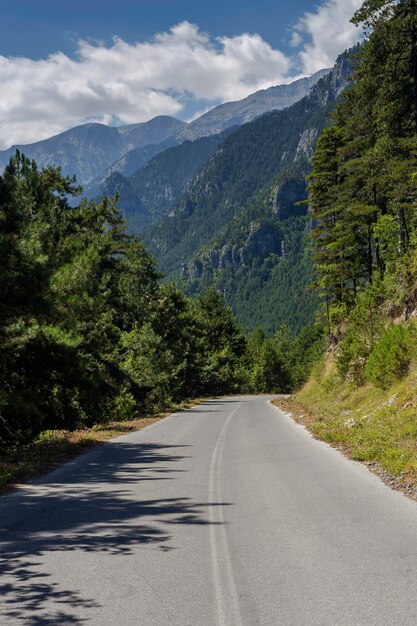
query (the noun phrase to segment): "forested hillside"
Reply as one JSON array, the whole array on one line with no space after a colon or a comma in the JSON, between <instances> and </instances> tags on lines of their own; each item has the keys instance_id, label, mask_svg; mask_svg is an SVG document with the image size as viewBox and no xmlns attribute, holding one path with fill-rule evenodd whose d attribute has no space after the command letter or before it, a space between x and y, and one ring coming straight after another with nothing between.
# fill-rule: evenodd
<instances>
[{"instance_id":1,"label":"forested hillside","mask_svg":"<svg viewBox=\"0 0 417 626\"><path fill-rule=\"evenodd\" d=\"M96 192L96 196L112 196L118 194L118 206L127 220L129 231L138 234L144 231L148 227L166 216L179 199L187 190L190 183L200 171L233 129L229 129L221 133L201 138L194 141L186 140L182 144L168 148L155 156L139 168L129 177L124 176L116 170L102 182L100 187Z\"/></svg>"},{"instance_id":2,"label":"forested hillside","mask_svg":"<svg viewBox=\"0 0 417 626\"><path fill-rule=\"evenodd\" d=\"M253 329L260 325L267 333L272 333L282 324L287 324L296 332L313 321L317 310L318 302L317 295L306 287L313 281L311 256L304 242L309 225L305 205L297 206L298 202L306 198L306 176L309 171L308 159L301 159L296 165L289 167L276 177L272 185L268 184L248 207L233 219L207 246L202 248L196 258L183 269L181 283L191 293L197 294L200 290L213 286L222 293L245 327Z\"/></svg>"},{"instance_id":3,"label":"forested hillside","mask_svg":"<svg viewBox=\"0 0 417 626\"><path fill-rule=\"evenodd\" d=\"M367 0L353 18L355 24L364 24L368 36L360 55L360 63L354 75L354 82L336 109L332 124L320 137L314 157L309 193L313 218L316 225L310 236L319 291L328 305L328 321L331 332L331 348L325 363L300 396L305 405L320 412L325 419L317 429L327 440L348 443L356 458L379 462L390 472L417 475L415 408L416 404L417 288L417 0L385 1Z\"/></svg>"},{"instance_id":4,"label":"forested hillside","mask_svg":"<svg viewBox=\"0 0 417 626\"><path fill-rule=\"evenodd\" d=\"M318 286L331 303L330 314L332 323L348 318L357 307L369 307L370 315L374 315L373 308L389 302L409 312L414 308L414 290L416 279L414 264L416 232L415 204L417 197L417 17L415 10L417 3L409 0L397 4L392 2L377 2L369 0L355 15L355 23L363 22L373 30L360 55L360 64L355 74L353 87L346 92L334 115L334 124L321 135L314 158L309 190L312 213L317 225L311 235ZM362 355L366 362L379 330L371 324L363 328ZM358 355L352 355L353 360L347 359L346 366L348 371Z\"/></svg>"},{"instance_id":5,"label":"forested hillside","mask_svg":"<svg viewBox=\"0 0 417 626\"><path fill-rule=\"evenodd\" d=\"M0 413L0 451L30 441L45 430L73 429L105 422L112 418L127 419L155 411L185 398L243 391L288 390L305 377L321 339L321 330L306 331L296 342L285 329L269 340L261 332L252 337L246 336L216 291L209 290L195 299L186 298L174 285L162 284L154 262L139 239L126 233L126 225L113 201L106 199L99 203L83 201L77 206L70 206L67 198L80 192L69 178L62 177L58 169L48 167L38 171L36 164L17 153L0 178Z\"/></svg>"},{"instance_id":6,"label":"forested hillside","mask_svg":"<svg viewBox=\"0 0 417 626\"><path fill-rule=\"evenodd\" d=\"M197 293L211 285L222 291L241 321L251 329L260 324L269 333L285 322L297 331L313 319L317 304L316 296L305 291L311 279L311 261L303 243L306 225L307 206L300 208L296 204L306 198L306 176L309 171L309 161L318 135L328 122L330 113L352 70L353 52L341 55L332 71L319 81L308 96L287 109L267 114L241 127L229 136L196 179L170 215L145 234L145 240L156 257L161 268L177 279L183 278L182 285L189 293Z\"/></svg>"}]
</instances>

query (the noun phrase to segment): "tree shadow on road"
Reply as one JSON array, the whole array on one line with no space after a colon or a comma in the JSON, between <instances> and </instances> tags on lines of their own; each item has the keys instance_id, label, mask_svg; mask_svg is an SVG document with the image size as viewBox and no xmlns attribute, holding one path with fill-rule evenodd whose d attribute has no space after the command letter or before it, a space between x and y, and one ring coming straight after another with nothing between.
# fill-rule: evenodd
<instances>
[{"instance_id":1,"label":"tree shadow on road","mask_svg":"<svg viewBox=\"0 0 417 626\"><path fill-rule=\"evenodd\" d=\"M45 565L46 556L56 552L107 553L114 556L131 554L134 547L139 545L167 552L175 548L172 542L175 525L205 525L211 523L207 518L208 502L197 502L185 497L138 500L133 491L134 484L143 481L173 480L176 474L187 470L176 467L187 458L188 446L167 446L155 444L116 441L96 449L73 462L7 499L0 508L0 624L24 624L28 626L79 624L89 621L89 613L100 608L97 600L83 597L82 590L66 589L54 577L50 558ZM57 560L53 559L53 566L57 568Z\"/></svg>"}]
</instances>

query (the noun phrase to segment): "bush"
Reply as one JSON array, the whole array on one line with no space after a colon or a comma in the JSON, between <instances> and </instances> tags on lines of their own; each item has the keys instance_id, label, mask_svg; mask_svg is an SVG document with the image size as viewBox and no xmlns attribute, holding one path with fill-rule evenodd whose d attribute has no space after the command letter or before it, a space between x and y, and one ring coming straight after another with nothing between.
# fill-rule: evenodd
<instances>
[{"instance_id":1,"label":"bush","mask_svg":"<svg viewBox=\"0 0 417 626\"><path fill-rule=\"evenodd\" d=\"M370 349L367 341L353 330L347 333L338 346L337 359L337 366L340 376L357 386L363 385L365 378L364 371L366 359L369 354Z\"/></svg>"},{"instance_id":2,"label":"bush","mask_svg":"<svg viewBox=\"0 0 417 626\"><path fill-rule=\"evenodd\" d=\"M121 388L119 392L114 401L114 414L117 419L122 420L130 420L134 419L137 415L138 409L138 404L135 398L127 386Z\"/></svg>"},{"instance_id":3,"label":"bush","mask_svg":"<svg viewBox=\"0 0 417 626\"><path fill-rule=\"evenodd\" d=\"M383 332L368 359L365 369L365 375L367 380L379 387L384 389L388 387L398 379L402 378L408 371L412 355L412 345L414 341L415 330L413 325L391 324Z\"/></svg>"}]
</instances>

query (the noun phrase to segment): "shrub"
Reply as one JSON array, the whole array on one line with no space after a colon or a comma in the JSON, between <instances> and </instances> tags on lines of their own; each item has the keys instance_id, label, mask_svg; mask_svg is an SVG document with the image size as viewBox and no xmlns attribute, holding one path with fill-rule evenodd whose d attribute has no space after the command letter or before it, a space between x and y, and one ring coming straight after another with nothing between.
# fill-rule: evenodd
<instances>
[{"instance_id":1,"label":"shrub","mask_svg":"<svg viewBox=\"0 0 417 626\"><path fill-rule=\"evenodd\" d=\"M136 400L131 392L127 386L121 388L118 394L114 400L114 413L116 418L120 420L129 420L133 419L137 416L138 408L138 404Z\"/></svg>"},{"instance_id":2,"label":"shrub","mask_svg":"<svg viewBox=\"0 0 417 626\"><path fill-rule=\"evenodd\" d=\"M387 388L398 379L402 378L407 373L411 361L412 351L412 346L414 339L414 326L398 324L399 325L391 324L382 333L367 361L365 369L365 373L366 379L381 388Z\"/></svg>"},{"instance_id":3,"label":"shrub","mask_svg":"<svg viewBox=\"0 0 417 626\"><path fill-rule=\"evenodd\" d=\"M337 358L337 365L338 371L342 378L346 378L350 382L358 386L364 384L364 370L367 357L370 349L366 340L354 331L349 331L341 341L338 347Z\"/></svg>"}]
</instances>

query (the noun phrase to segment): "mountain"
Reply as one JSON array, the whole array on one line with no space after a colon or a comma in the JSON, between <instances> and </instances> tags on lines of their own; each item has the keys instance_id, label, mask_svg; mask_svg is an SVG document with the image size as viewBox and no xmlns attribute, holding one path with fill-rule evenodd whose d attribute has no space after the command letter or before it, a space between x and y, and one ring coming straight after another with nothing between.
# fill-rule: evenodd
<instances>
[{"instance_id":1,"label":"mountain","mask_svg":"<svg viewBox=\"0 0 417 626\"><path fill-rule=\"evenodd\" d=\"M240 319L250 328L261 324L268 332L285 322L297 329L311 321L316 307L315 297L304 290L311 279L311 263L303 241L306 225L306 207L297 207L297 202L306 198L306 176L309 171L309 160L320 132L328 122L329 115L341 91L345 88L352 69L351 55L346 53L339 57L333 69L316 84L308 95L287 109L266 114L242 126L226 138L221 147L194 180L171 214L149 230L144 237L167 277L180 280L189 293L196 293L209 286L214 286L223 292L226 299Z\"/></svg>"},{"instance_id":2,"label":"mountain","mask_svg":"<svg viewBox=\"0 0 417 626\"><path fill-rule=\"evenodd\" d=\"M83 196L92 199L111 194L111 190L114 186L115 179L120 180L120 184L141 168L157 154L171 147L179 144L174 136L159 143L147 145L128 151L119 159L114 162L90 182L83 185Z\"/></svg>"},{"instance_id":3,"label":"mountain","mask_svg":"<svg viewBox=\"0 0 417 626\"><path fill-rule=\"evenodd\" d=\"M8 149L0 152L0 170L4 168L17 148L41 167L52 164L60 166L64 174L76 175L77 181L85 187L86 196L91 197L97 195L106 178L117 171L128 177L135 172L157 153L186 140L192 140L208 135L217 134L226 129L253 119L260 114L273 109L280 109L303 97L323 73L319 72L311 77L299 80L289 85L282 85L258 92L238 102L223 104L189 124L168 116L159 116L147 122L119 127L110 127L103 124L91 123L78 126L48 139L27 145L15 145Z\"/></svg>"},{"instance_id":4,"label":"mountain","mask_svg":"<svg viewBox=\"0 0 417 626\"><path fill-rule=\"evenodd\" d=\"M133 149L128 151L119 159L111 164L101 176L100 180L96 180L97 185L103 184L105 180L115 172L118 172L127 178L132 175L156 155L174 146L178 145L178 141L174 135L163 141L158 143L150 144Z\"/></svg>"},{"instance_id":5,"label":"mountain","mask_svg":"<svg viewBox=\"0 0 417 626\"><path fill-rule=\"evenodd\" d=\"M117 171L112 172L108 177L103 180L99 188L101 196L119 194L118 206L123 212L128 221L129 231L139 233L167 215L179 199L188 189L190 183L209 160L233 129L228 129L221 133L198 139L194 141L187 140L178 146L172 147L156 155L130 177L126 177Z\"/></svg>"},{"instance_id":6,"label":"mountain","mask_svg":"<svg viewBox=\"0 0 417 626\"><path fill-rule=\"evenodd\" d=\"M239 126L252 120L265 113L286 108L300 100L311 91L312 87L324 76L329 73L331 69L323 69L309 77L302 78L287 85L274 86L267 89L258 91L239 101L225 103L214 108L193 121L187 128L181 129L179 136L191 139L197 137L220 132L231 126Z\"/></svg>"},{"instance_id":7,"label":"mountain","mask_svg":"<svg viewBox=\"0 0 417 626\"><path fill-rule=\"evenodd\" d=\"M218 106L188 124L184 124L175 135L160 143L137 148L128 152L122 158L115 162L97 179L84 189L87 197L95 197L114 187L115 180L121 196L120 205L122 209L127 211L133 198L129 184L125 188L120 178L113 175L117 172L121 173L124 177L128 177L145 165L152 157L166 149L187 141L193 141L206 136L217 135L230 128L241 125L265 113L274 110L280 110L291 105L310 92L312 88L320 78L327 74L330 70L324 69L309 77L303 78L286 85L275 86L268 89L259 91L239 101L226 103ZM142 220L133 218L129 209L129 215L132 219L131 228L141 228ZM144 209L139 200L139 191L138 204L138 214L144 215ZM179 158L182 164L183 154L179 151ZM159 210L160 215L164 212Z\"/></svg>"},{"instance_id":8,"label":"mountain","mask_svg":"<svg viewBox=\"0 0 417 626\"><path fill-rule=\"evenodd\" d=\"M161 150L166 147L165 141L174 136L188 124L167 116L160 116L147 122L117 128L95 123L89 123L71 129L48 139L27 145L16 145L4 151L0 151L0 169L4 168L17 149L30 159L34 159L40 167L51 165L60 165L64 174L75 175L81 184L88 184L100 175L116 161L120 159L130 151L147 147L154 145L162 144Z\"/></svg>"}]
</instances>

